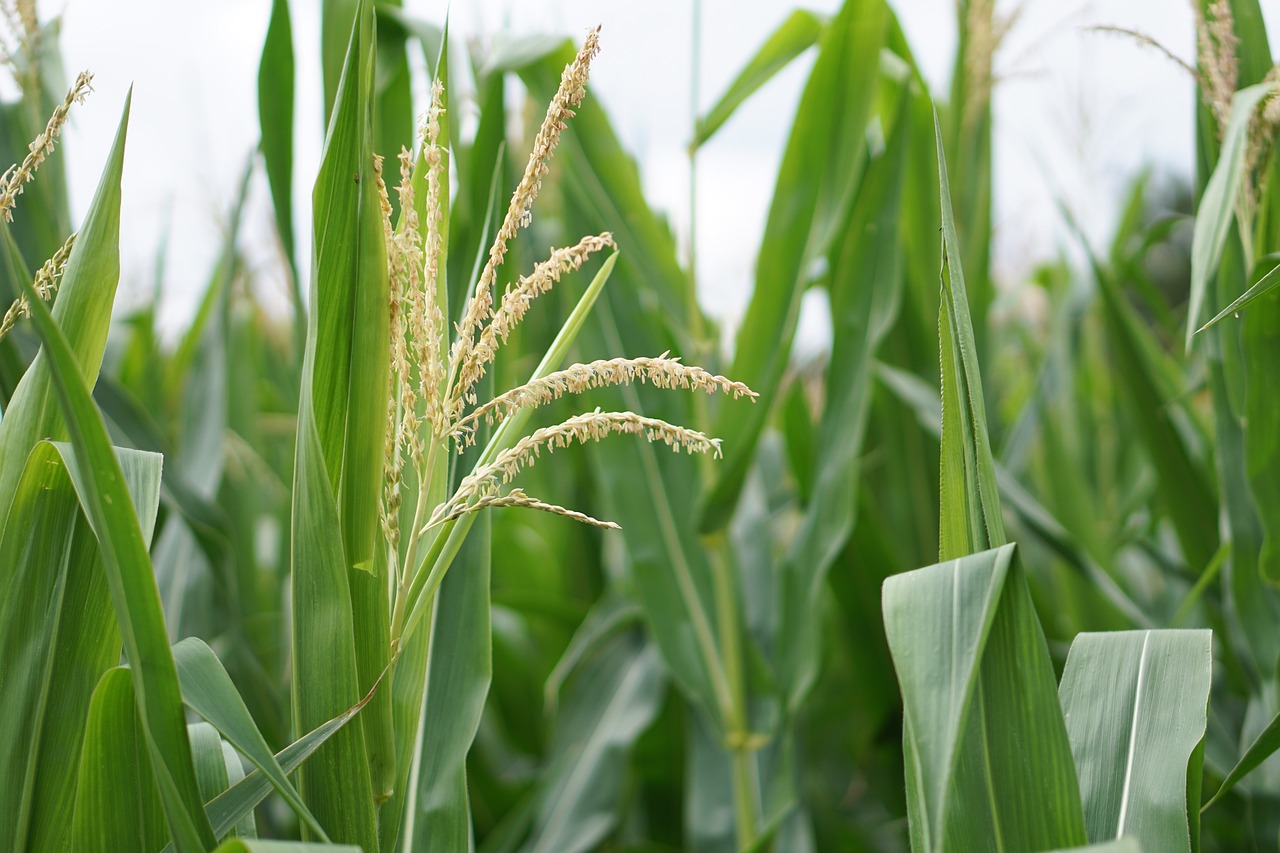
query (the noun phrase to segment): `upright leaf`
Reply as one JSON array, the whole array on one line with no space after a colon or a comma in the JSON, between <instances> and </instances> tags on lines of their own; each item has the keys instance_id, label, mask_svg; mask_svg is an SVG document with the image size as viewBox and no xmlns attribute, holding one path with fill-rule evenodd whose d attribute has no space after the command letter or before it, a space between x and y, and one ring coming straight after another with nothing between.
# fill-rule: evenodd
<instances>
[{"instance_id":1,"label":"upright leaf","mask_svg":"<svg viewBox=\"0 0 1280 853\"><path fill-rule=\"evenodd\" d=\"M903 696L905 734L915 853L985 849L996 839L999 849L1033 851L1085 844L1086 838L1079 790L1046 642L1037 620L1014 544L889 578L882 589L885 628Z\"/></svg>"},{"instance_id":2,"label":"upright leaf","mask_svg":"<svg viewBox=\"0 0 1280 853\"><path fill-rule=\"evenodd\" d=\"M1189 352L1202 315L1209 280L1216 272L1235 212L1244 177L1244 164L1251 118L1256 107L1276 86L1273 82L1254 84L1233 95L1231 111L1218 160L1200 201L1195 220L1192 248L1192 269L1185 345Z\"/></svg>"},{"instance_id":3,"label":"upright leaf","mask_svg":"<svg viewBox=\"0 0 1280 853\"><path fill-rule=\"evenodd\" d=\"M68 261L53 309L54 318L72 346L83 377L92 386L101 365L119 273L120 188L130 101L126 99L122 117L97 189ZM0 427L0 517L7 512L24 460L38 440L45 438L65 439L68 435L63 416L54 401L55 393L48 356L37 355L8 402Z\"/></svg>"},{"instance_id":4,"label":"upright leaf","mask_svg":"<svg viewBox=\"0 0 1280 853\"><path fill-rule=\"evenodd\" d=\"M292 518L293 685L295 727L301 731L312 729L354 704L381 676L388 656L387 580L372 575L388 390L388 287L382 223L373 168L371 102L374 34L371 4L362 1L352 28L313 197L314 229L312 292L299 407ZM388 787L392 763L388 704L382 710L341 731L303 768L299 778L303 798L333 840L376 849L375 801Z\"/></svg>"},{"instance_id":5,"label":"upright leaf","mask_svg":"<svg viewBox=\"0 0 1280 853\"><path fill-rule=\"evenodd\" d=\"M961 262L961 248L953 214L940 125L935 112L935 131L942 211L943 249L942 292L939 321L941 356L942 398L940 557L948 560L1006 543L986 420L986 409L978 360L978 351Z\"/></svg>"},{"instance_id":6,"label":"upright leaf","mask_svg":"<svg viewBox=\"0 0 1280 853\"><path fill-rule=\"evenodd\" d=\"M298 278L293 221L292 192L294 96L294 55L292 27L288 0L272 0L271 12L258 71L258 105L261 134L260 144L267 175L278 234L292 275L292 291L296 316L301 319L303 308Z\"/></svg>"},{"instance_id":7,"label":"upright leaf","mask_svg":"<svg viewBox=\"0 0 1280 853\"><path fill-rule=\"evenodd\" d=\"M910 133L909 93L903 91L886 149L870 166L840 231L844 238L832 246L831 268L832 347L825 384L825 402L811 477L815 485L800 528L783 567L780 600L782 630L777 635L780 676L792 711L797 708L816 675L819 662L818 621L805 618L818 607L826 572L846 542L854 526L861 455L870 407L873 362L876 349L893 325L901 292L901 246L897 237L905 154Z\"/></svg>"}]
</instances>

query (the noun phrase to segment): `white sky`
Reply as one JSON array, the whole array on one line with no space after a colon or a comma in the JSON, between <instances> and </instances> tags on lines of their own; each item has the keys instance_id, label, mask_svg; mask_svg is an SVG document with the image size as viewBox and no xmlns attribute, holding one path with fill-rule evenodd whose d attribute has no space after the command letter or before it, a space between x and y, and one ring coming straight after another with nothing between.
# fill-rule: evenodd
<instances>
[{"instance_id":1,"label":"white sky","mask_svg":"<svg viewBox=\"0 0 1280 853\"><path fill-rule=\"evenodd\" d=\"M83 216L129 85L135 86L124 179L122 295L127 302L150 291L158 249L167 235L169 246L162 315L171 327L190 316L212 269L226 212L257 136L256 72L270 4L267 0L192 3L169 0L66 0L63 51L70 74L84 67L95 71L95 94L74 112L68 142L74 216ZM1192 164L1191 81L1175 65L1119 36L1087 32L1094 23L1139 28L1188 60L1193 56L1190 2L1160 0L1020 0L1021 14L995 65L1006 79L996 93L996 265L1005 286L1014 286L1033 261L1053 255L1068 242L1055 210L1055 197L1065 196L1096 242L1105 241L1127 180L1146 163L1188 175ZM603 23L603 52L593 67L593 96L602 99L626 145L637 156L650 202L666 210L679 234L687 229L691 4L684 0L453 0L454 35L490 34L508 25L518 32L551 32L581 37L588 25ZM704 304L731 327L744 309L776 169L811 57L804 57L747 104L705 149L699 163L699 278ZM786 0L703 0L701 107L710 105L768 34L795 4ZM297 70L295 226L304 265L309 251L308 199L321 143L317 0L293 0ZM893 0L915 52L940 97L944 95L956 39L953 0ZM244 238L245 249L281 296L285 288L275 261L265 180L254 184ZM800 346L819 346L823 333L819 306L807 306ZM447 5L443 0L405 0L410 13L439 22ZM1280 26L1280 2L1262 3L1273 35ZM830 13L837 0L809 0L801 5ZM57 11L58 2L45 2L43 12Z\"/></svg>"}]
</instances>

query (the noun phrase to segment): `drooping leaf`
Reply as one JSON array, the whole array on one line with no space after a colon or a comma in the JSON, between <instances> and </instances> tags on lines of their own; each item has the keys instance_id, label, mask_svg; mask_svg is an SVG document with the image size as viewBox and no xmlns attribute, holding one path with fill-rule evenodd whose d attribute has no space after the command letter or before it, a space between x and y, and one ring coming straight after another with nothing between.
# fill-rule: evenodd
<instances>
[{"instance_id":1,"label":"drooping leaf","mask_svg":"<svg viewBox=\"0 0 1280 853\"><path fill-rule=\"evenodd\" d=\"M713 106L698 121L690 147L695 149L704 145L733 114L740 105L798 56L818 41L826 21L822 16L804 9L795 9L768 37Z\"/></svg>"},{"instance_id":2,"label":"drooping leaf","mask_svg":"<svg viewBox=\"0 0 1280 853\"><path fill-rule=\"evenodd\" d=\"M280 767L221 662L207 644L196 638L187 638L175 645L173 650L184 703L207 721L262 772L304 823L322 840L328 840L322 827L306 807Z\"/></svg>"},{"instance_id":3,"label":"drooping leaf","mask_svg":"<svg viewBox=\"0 0 1280 853\"><path fill-rule=\"evenodd\" d=\"M1230 770L1217 790L1202 807L1202 811L1206 811L1253 771L1257 769L1268 758L1280 750L1280 715L1276 715L1246 749L1236 765Z\"/></svg>"},{"instance_id":4,"label":"drooping leaf","mask_svg":"<svg viewBox=\"0 0 1280 853\"><path fill-rule=\"evenodd\" d=\"M1197 330L1196 333L1202 332L1229 316L1238 314L1246 305L1267 294L1280 285L1280 265L1277 265L1260 279L1243 294Z\"/></svg>"}]
</instances>

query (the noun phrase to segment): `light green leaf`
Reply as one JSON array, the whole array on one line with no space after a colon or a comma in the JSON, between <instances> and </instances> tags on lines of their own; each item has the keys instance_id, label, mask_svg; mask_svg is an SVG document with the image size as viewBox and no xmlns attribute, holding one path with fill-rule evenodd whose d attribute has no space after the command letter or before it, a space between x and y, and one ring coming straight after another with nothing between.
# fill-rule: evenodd
<instances>
[{"instance_id":1,"label":"light green leaf","mask_svg":"<svg viewBox=\"0 0 1280 853\"><path fill-rule=\"evenodd\" d=\"M276 226L291 273L291 293L294 299L295 316L300 320L304 312L298 275L293 222L292 189L294 98L294 55L292 27L288 0L272 0L271 12L258 70L258 107L261 136L259 146L263 156L275 216Z\"/></svg>"},{"instance_id":2,"label":"light green leaf","mask_svg":"<svg viewBox=\"0 0 1280 853\"><path fill-rule=\"evenodd\" d=\"M276 841L237 838L229 840L217 848L213 853L306 853L306 851L329 851L329 853L360 853L361 848L349 845L332 845L302 842Z\"/></svg>"},{"instance_id":3,"label":"light green leaf","mask_svg":"<svg viewBox=\"0 0 1280 853\"><path fill-rule=\"evenodd\" d=\"M779 676L790 710L796 711L816 677L820 660L819 621L805 618L819 607L827 571L853 531L864 441L870 409L875 353L896 319L902 281L901 244L897 238L906 149L910 134L909 93L902 91L892 132L884 152L871 163L839 232L844 237L833 244L831 262L832 350L826 376L824 406L816 444L818 448L811 477L815 487L783 568L779 598L780 626L799 626L779 631L776 639Z\"/></svg>"},{"instance_id":4,"label":"light green leaf","mask_svg":"<svg viewBox=\"0 0 1280 853\"><path fill-rule=\"evenodd\" d=\"M1238 312L1251 302L1267 294L1280 285L1280 264L1273 268L1243 294L1197 330L1196 333L1202 332L1211 327L1230 315L1238 315Z\"/></svg>"},{"instance_id":5,"label":"light green leaf","mask_svg":"<svg viewBox=\"0 0 1280 853\"><path fill-rule=\"evenodd\" d=\"M1200 768L1193 758L1205 735L1212 666L1211 635L1208 630L1164 630L1080 634L1072 644L1060 687L1060 697L1079 778L1088 834L1094 842L1131 835L1149 850L1190 853L1199 847L1188 823L1188 780L1199 777Z\"/></svg>"},{"instance_id":6,"label":"light green leaf","mask_svg":"<svg viewBox=\"0 0 1280 853\"><path fill-rule=\"evenodd\" d=\"M223 837L252 814L254 808L273 791L272 783L259 771L255 770L207 804L205 811L217 837ZM365 706L370 697L366 697L336 717L324 723L276 754L276 760L285 773L293 773L337 732L343 729ZM173 848L170 844L163 853L171 853Z\"/></svg>"},{"instance_id":7,"label":"light green leaf","mask_svg":"<svg viewBox=\"0 0 1280 853\"><path fill-rule=\"evenodd\" d=\"M1268 758L1280 750L1280 715L1276 715L1258 735L1248 747L1237 763L1227 775L1218 789L1202 808L1202 812L1207 810L1232 789L1239 782L1257 768Z\"/></svg>"},{"instance_id":8,"label":"light green leaf","mask_svg":"<svg viewBox=\"0 0 1280 853\"><path fill-rule=\"evenodd\" d=\"M122 172L130 99L126 99L122 117L97 189L68 260L52 313L73 349L81 374L91 387L101 365L119 273L120 180ZM22 469L22 462L38 440L45 438L64 439L69 435L58 406L54 403L55 395L48 355L37 355L6 405L0 427L0 518L7 512Z\"/></svg>"},{"instance_id":9,"label":"light green leaf","mask_svg":"<svg viewBox=\"0 0 1280 853\"><path fill-rule=\"evenodd\" d=\"M473 840L467 783L466 758L479 726L492 676L490 609L491 518L479 518L455 560L456 566L441 583L433 609L426 664L426 681L417 680L417 701L411 708L421 713L416 725L423 727L410 758L412 766L399 849L467 853ZM392 839L383 834L384 851Z\"/></svg>"},{"instance_id":10,"label":"light green leaf","mask_svg":"<svg viewBox=\"0 0 1280 853\"><path fill-rule=\"evenodd\" d=\"M311 301L299 404L292 512L293 710L296 730L311 730L354 704L382 674L390 630L377 620L377 588L380 582L385 614L386 584L369 573L375 532L388 387L387 341L388 323L385 253L372 166L370 101L373 69L373 25L370 4L362 2L354 19L314 194L314 252ZM367 734L385 734L380 717L341 730L299 774L299 788L306 803L333 839L373 850L377 844L371 757L377 753L379 770L392 744L375 739L376 751L368 749ZM380 317L370 313L375 302L383 306ZM326 28L334 10L326 3ZM368 454L377 439L373 460Z\"/></svg>"}]
</instances>

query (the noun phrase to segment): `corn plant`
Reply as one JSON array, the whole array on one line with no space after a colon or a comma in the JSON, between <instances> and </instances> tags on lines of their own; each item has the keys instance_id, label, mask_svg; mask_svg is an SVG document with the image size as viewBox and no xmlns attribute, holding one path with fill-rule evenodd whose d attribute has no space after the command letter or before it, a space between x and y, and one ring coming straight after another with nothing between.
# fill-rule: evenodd
<instances>
[{"instance_id":1,"label":"corn plant","mask_svg":"<svg viewBox=\"0 0 1280 853\"><path fill-rule=\"evenodd\" d=\"M960 41L946 103L926 83L891 6L882 0L847 0L833 16L791 12L690 128L695 168L769 79L804 54L815 60L793 114L741 329L729 341L696 298L694 234L686 251L643 194L639 172L585 83L601 39L497 38L464 45L396 3L322 3L323 114L297 123L326 137L314 188L309 281L293 226L293 154L295 39L287 0L273 0L259 68L260 144L227 208L223 241L196 315L172 343L163 339L154 299L107 328L119 272L119 206L128 105L87 218L71 239L59 131L91 81L64 82L55 33L28 2L0 3L9 23L0 40L22 98L0 106L5 306L0 333L0 559L11 592L1 605L0 835L11 849L271 849L256 837L374 850L584 851L589 850L1265 850L1276 836L1276 718L1269 363L1276 260L1273 62L1255 0L1200 4L1190 81L1199 91L1197 184L1169 203L1157 174L1135 180L1105 251L1081 239L1086 265L1049 258L1020 292L997 288L992 267L992 94L1005 21L989 1L957 4ZM265 172L292 310L283 318L259 302L263 279L239 255L237 238L255 171ZM831 351L805 362L792 350L801 304L815 292L830 308ZM425 104L412 98L410 52L420 52L431 83ZM1027 291L1049 306L1043 319L1010 310Z\"/></svg>"}]
</instances>

